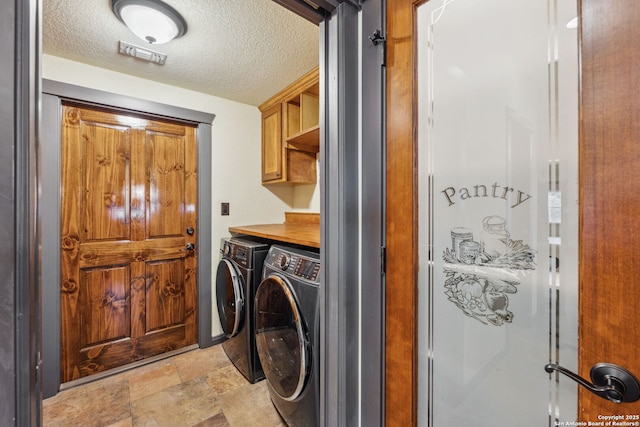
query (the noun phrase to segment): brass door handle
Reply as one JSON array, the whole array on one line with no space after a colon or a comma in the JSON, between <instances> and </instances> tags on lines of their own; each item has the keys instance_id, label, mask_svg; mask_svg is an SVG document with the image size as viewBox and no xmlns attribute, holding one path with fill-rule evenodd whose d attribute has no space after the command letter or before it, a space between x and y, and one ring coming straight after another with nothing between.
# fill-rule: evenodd
<instances>
[{"instance_id":1,"label":"brass door handle","mask_svg":"<svg viewBox=\"0 0 640 427\"><path fill-rule=\"evenodd\" d=\"M640 383L634 375L623 367L614 364L606 363L597 363L591 368L590 372L591 382L561 366L556 364L549 364L545 365L545 371L549 373L556 371L565 375L595 394L614 403L631 402L637 401L640 397Z\"/></svg>"}]
</instances>

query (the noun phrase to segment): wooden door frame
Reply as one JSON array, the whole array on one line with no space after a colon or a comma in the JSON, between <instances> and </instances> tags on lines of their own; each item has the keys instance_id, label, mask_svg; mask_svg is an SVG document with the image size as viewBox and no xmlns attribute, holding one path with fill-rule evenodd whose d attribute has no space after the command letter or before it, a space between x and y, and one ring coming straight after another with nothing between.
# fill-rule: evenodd
<instances>
[{"instance_id":1,"label":"wooden door frame","mask_svg":"<svg viewBox=\"0 0 640 427\"><path fill-rule=\"evenodd\" d=\"M631 159L640 159L640 122L630 115L640 109L640 101L637 96L640 79L638 55L631 55L631 48L639 36L640 6L633 0L618 1L614 9L607 0L578 0L580 11L592 13L589 27L581 30L580 167L580 293L597 292L600 279L607 278L607 283L628 283L627 289L620 286L610 291L631 301L629 307L639 307L640 293L636 285L633 293L628 289L640 272L640 265L630 255L640 252L640 221L629 221L629 215L640 213L640 200L628 185L640 179ZM387 241L385 418L387 426L417 426L417 247L417 192L415 84L414 8L423 0L387 0L387 164L386 237ZM607 349L587 360L581 359L579 372L588 378L588 372L593 363L600 361L615 362L614 343L628 340L640 342L639 332L633 332L633 323L624 328L611 312L618 313L623 309L612 307L600 310L593 302L586 303L580 299L580 345L601 341L608 344ZM581 390L579 395L580 415L595 421L594 414L640 413L640 404L614 405ZM599 221L603 214L612 214L623 201L626 205L627 216L605 224ZM627 24L621 26L611 24L614 14L626 11ZM618 106L615 111L602 111L600 102L604 99ZM626 366L636 374L640 373L640 354L636 353L634 366ZM607 150L602 143L606 141L617 150ZM622 62L616 60L615 55L624 58ZM621 259L628 261L621 266Z\"/></svg>"},{"instance_id":2,"label":"wooden door frame","mask_svg":"<svg viewBox=\"0 0 640 427\"><path fill-rule=\"evenodd\" d=\"M61 380L59 357L61 348L60 333L60 240L61 124L60 114L62 100L70 100L90 106L104 106L128 113L140 113L153 118L177 121L197 126L198 166L198 260L198 345L203 348L217 343L211 335L211 311L212 255L211 228L212 213L211 206L211 164L212 160L211 125L215 117L211 114L182 108L48 80L44 80L42 94L42 141L41 184L40 204L46 215L42 215L42 298L44 302L42 309L43 328L42 369L43 397L54 396L60 388Z\"/></svg>"},{"instance_id":3,"label":"wooden door frame","mask_svg":"<svg viewBox=\"0 0 640 427\"><path fill-rule=\"evenodd\" d=\"M581 21L580 42L581 47L579 181L580 185L579 298L579 374L588 378L591 367L600 361L623 365L640 378L640 331L637 327L640 302L640 288L637 284L640 268L637 258L640 248L640 199L634 186L640 182L640 173L637 166L640 161L640 121L637 116L640 109L640 56L636 55L637 41L640 36L640 4L634 0L579 0ZM640 415L640 401L634 403L614 404L598 397L580 387L578 413L580 421L596 421L601 414ZM623 304L610 304L610 300L626 302Z\"/></svg>"},{"instance_id":4,"label":"wooden door frame","mask_svg":"<svg viewBox=\"0 0 640 427\"><path fill-rule=\"evenodd\" d=\"M416 136L415 121L414 42L414 0L387 0L386 113L386 245L387 249L386 270L385 327L385 425L403 427L417 425L417 275L418 255L417 225L417 163L415 142Z\"/></svg>"}]
</instances>

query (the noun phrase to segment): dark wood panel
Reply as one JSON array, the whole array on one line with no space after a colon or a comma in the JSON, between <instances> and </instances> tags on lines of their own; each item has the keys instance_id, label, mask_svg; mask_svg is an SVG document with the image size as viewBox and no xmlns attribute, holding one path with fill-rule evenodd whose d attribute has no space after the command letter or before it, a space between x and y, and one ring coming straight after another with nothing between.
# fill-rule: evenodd
<instances>
[{"instance_id":1,"label":"dark wood panel","mask_svg":"<svg viewBox=\"0 0 640 427\"><path fill-rule=\"evenodd\" d=\"M86 268L119 264L126 264L135 261L154 261L167 259L181 258L187 256L186 245L186 240L183 236L161 239L152 239L140 241L130 241L128 240L122 241L86 243L77 248L78 256L78 260L80 268Z\"/></svg>"},{"instance_id":2,"label":"dark wood panel","mask_svg":"<svg viewBox=\"0 0 640 427\"><path fill-rule=\"evenodd\" d=\"M386 240L387 244L386 296L385 411L385 425L390 426L406 427L416 425L417 409L417 344L416 340L417 318L417 215L416 206L417 188L415 174L414 146L413 23L414 6L412 0L387 0L387 104L386 108L387 144L386 154L387 160Z\"/></svg>"},{"instance_id":3,"label":"dark wood panel","mask_svg":"<svg viewBox=\"0 0 640 427\"><path fill-rule=\"evenodd\" d=\"M61 374L64 382L80 376L78 365L80 361L80 336L79 329L81 312L78 304L80 283L79 270L76 266L78 262L78 250L80 243L80 232L77 218L82 197L81 172L80 168L81 160L81 141L79 129L80 113L77 108L64 108L62 120L63 139L66 143L62 144L61 209L61 266L60 271L61 277L60 288L61 336Z\"/></svg>"},{"instance_id":4,"label":"dark wood panel","mask_svg":"<svg viewBox=\"0 0 640 427\"><path fill-rule=\"evenodd\" d=\"M146 308L146 332L148 333L172 326L184 324L185 320L186 304L185 299L184 268L182 264L182 260L174 260L170 261L147 263Z\"/></svg>"},{"instance_id":5,"label":"dark wood panel","mask_svg":"<svg viewBox=\"0 0 640 427\"><path fill-rule=\"evenodd\" d=\"M82 180L83 198L82 202L84 219L83 236L83 241L126 239L130 237L129 226L129 192L130 188L129 173L129 155L130 128L126 127L100 124L82 120L80 125L83 144L80 148L83 157Z\"/></svg>"},{"instance_id":6,"label":"dark wood panel","mask_svg":"<svg viewBox=\"0 0 640 427\"><path fill-rule=\"evenodd\" d=\"M80 305L85 308L81 313L80 320L82 327L81 349L108 341L130 337L129 294L129 268L125 266L114 267L94 269L82 271L82 277L80 285Z\"/></svg>"},{"instance_id":7,"label":"dark wood panel","mask_svg":"<svg viewBox=\"0 0 640 427\"><path fill-rule=\"evenodd\" d=\"M138 143L132 145L130 162L131 166L131 180L133 184L131 188L130 198L131 240L136 241L144 241L147 236L147 205L148 181L147 174L148 170L147 151L146 144ZM136 141L145 141L146 135L146 129L135 129L131 137Z\"/></svg>"},{"instance_id":8,"label":"dark wood panel","mask_svg":"<svg viewBox=\"0 0 640 427\"><path fill-rule=\"evenodd\" d=\"M131 338L138 339L145 336L146 332L146 262L133 262L130 266L130 307L131 329Z\"/></svg>"},{"instance_id":9,"label":"dark wood panel","mask_svg":"<svg viewBox=\"0 0 640 427\"><path fill-rule=\"evenodd\" d=\"M148 237L152 238L173 236L183 234L182 213L187 208L185 204L184 189L185 157L184 138L155 131L148 131L146 136L147 140L148 184L147 201L147 221Z\"/></svg>"},{"instance_id":10,"label":"dark wood panel","mask_svg":"<svg viewBox=\"0 0 640 427\"><path fill-rule=\"evenodd\" d=\"M139 340L130 338L107 344L99 345L83 349L77 365L73 368L77 379L118 367L187 346L187 341L184 328L176 327L159 331L145 340Z\"/></svg>"},{"instance_id":11,"label":"dark wood panel","mask_svg":"<svg viewBox=\"0 0 640 427\"><path fill-rule=\"evenodd\" d=\"M637 195L637 187L640 182L640 99L637 95L640 90L640 57L637 46L640 35L640 3L636 0L582 0L581 39L581 53L582 71L581 77L580 144L580 305L579 372L588 379L590 367L599 362L618 363L640 376L640 330L637 326L640 319L640 287L635 284L640 273L640 263L637 256L640 250L640 199ZM640 414L640 402L616 405L580 389L580 420L597 421L600 414Z\"/></svg>"}]
</instances>

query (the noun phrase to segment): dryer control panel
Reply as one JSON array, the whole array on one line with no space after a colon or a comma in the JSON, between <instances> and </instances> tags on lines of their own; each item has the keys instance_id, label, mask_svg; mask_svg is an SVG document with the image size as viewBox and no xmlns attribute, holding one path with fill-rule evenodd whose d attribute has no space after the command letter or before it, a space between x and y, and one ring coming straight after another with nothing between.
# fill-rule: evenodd
<instances>
[{"instance_id":1,"label":"dryer control panel","mask_svg":"<svg viewBox=\"0 0 640 427\"><path fill-rule=\"evenodd\" d=\"M235 238L228 239L222 238L221 251L222 256L232 260L239 265L250 270L253 260L252 258L258 250L267 251L268 245Z\"/></svg>"}]
</instances>

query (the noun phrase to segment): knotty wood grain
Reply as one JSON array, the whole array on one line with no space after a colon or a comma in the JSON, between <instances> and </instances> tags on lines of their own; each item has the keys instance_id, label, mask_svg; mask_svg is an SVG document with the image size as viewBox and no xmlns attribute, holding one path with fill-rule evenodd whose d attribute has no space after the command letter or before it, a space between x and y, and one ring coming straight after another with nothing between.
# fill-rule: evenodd
<instances>
[{"instance_id":1,"label":"knotty wood grain","mask_svg":"<svg viewBox=\"0 0 640 427\"><path fill-rule=\"evenodd\" d=\"M197 235L189 236L185 229L197 226L197 147L194 127L148 119L141 116L68 104L63 107L61 229L61 363L62 381L66 382L162 353L195 344L197 336ZM187 241L196 244L194 252L185 248Z\"/></svg>"}]
</instances>

